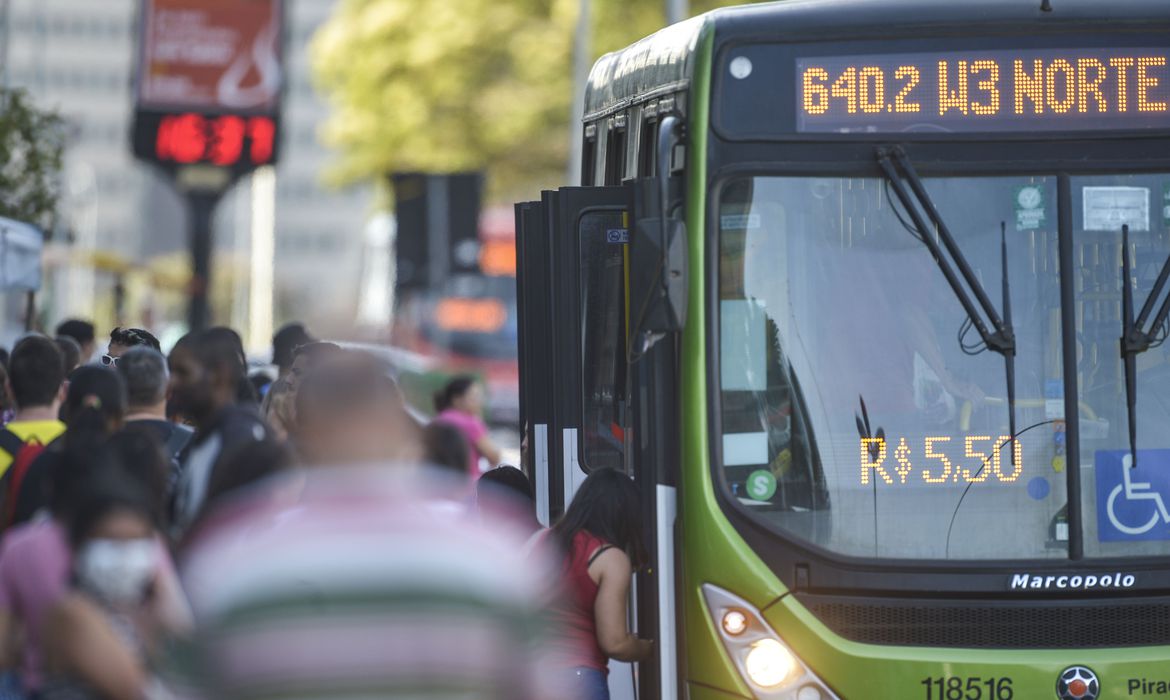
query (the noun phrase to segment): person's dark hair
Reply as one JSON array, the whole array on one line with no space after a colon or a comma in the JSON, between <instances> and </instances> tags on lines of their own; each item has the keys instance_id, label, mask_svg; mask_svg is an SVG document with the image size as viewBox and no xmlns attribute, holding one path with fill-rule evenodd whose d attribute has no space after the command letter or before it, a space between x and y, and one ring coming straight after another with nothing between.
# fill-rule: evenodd
<instances>
[{"instance_id":1,"label":"person's dark hair","mask_svg":"<svg viewBox=\"0 0 1170 700\"><path fill-rule=\"evenodd\" d=\"M115 458L107 443L107 438L104 434L86 433L65 442L60 458L48 461L44 494L49 511L57 517L67 517L79 499L84 497L94 475L119 468L120 464Z\"/></svg>"},{"instance_id":2,"label":"person's dark hair","mask_svg":"<svg viewBox=\"0 0 1170 700\"><path fill-rule=\"evenodd\" d=\"M509 465L503 465L485 472L477 482L477 492L482 495L486 490L495 493L499 493L506 489L511 494L525 499L531 503L535 503L535 495L533 487L527 476L519 468Z\"/></svg>"},{"instance_id":3,"label":"person's dark hair","mask_svg":"<svg viewBox=\"0 0 1170 700\"><path fill-rule=\"evenodd\" d=\"M152 521L161 526L166 513L167 493L172 461L165 454L156 434L148 427L130 423L110 438L109 445L122 466L127 476L135 480L149 498L153 508Z\"/></svg>"},{"instance_id":4,"label":"person's dark hair","mask_svg":"<svg viewBox=\"0 0 1170 700\"><path fill-rule=\"evenodd\" d=\"M534 532L542 527L537 517L534 489L528 477L519 469L513 466L502 465L483 474L476 483L476 499L478 507L483 511L486 505L489 512L493 503L507 507L514 515L511 517L526 519L529 530Z\"/></svg>"},{"instance_id":5,"label":"person's dark hair","mask_svg":"<svg viewBox=\"0 0 1170 700\"><path fill-rule=\"evenodd\" d=\"M25 408L52 405L65 379L65 369L63 356L57 344L50 338L39 335L30 335L19 341L13 350L10 361L9 374L13 392L13 398L19 408Z\"/></svg>"},{"instance_id":6,"label":"person's dark hair","mask_svg":"<svg viewBox=\"0 0 1170 700\"><path fill-rule=\"evenodd\" d=\"M110 344L114 344L129 347L134 347L145 346L157 351L161 351L161 346L159 341L154 335L143 329L117 327L111 331L109 340Z\"/></svg>"},{"instance_id":7,"label":"person's dark hair","mask_svg":"<svg viewBox=\"0 0 1170 700\"><path fill-rule=\"evenodd\" d=\"M81 364L81 348L77 341L70 337L61 335L63 336L57 336L54 340L62 354L65 367L66 376Z\"/></svg>"},{"instance_id":8,"label":"person's dark hair","mask_svg":"<svg viewBox=\"0 0 1170 700\"><path fill-rule=\"evenodd\" d=\"M125 415L127 408L126 386L120 374L99 366L84 366L77 369L71 377L65 401L62 407L62 414L67 426L66 440L81 433L109 434L109 426L118 424Z\"/></svg>"},{"instance_id":9,"label":"person's dark hair","mask_svg":"<svg viewBox=\"0 0 1170 700\"><path fill-rule=\"evenodd\" d=\"M205 331L204 335L213 342L230 343L235 349L238 360L239 370L235 380L236 392L236 401L240 404L259 404L259 394L247 377L247 356L242 339L238 332L228 326L216 326Z\"/></svg>"},{"instance_id":10,"label":"person's dark hair","mask_svg":"<svg viewBox=\"0 0 1170 700\"><path fill-rule=\"evenodd\" d=\"M116 460L97 469L87 477L77 491L67 514L67 532L70 545L75 549L85 543L96 526L106 517L118 511L128 511L138 514L157 528L157 523L154 518L154 508L150 496L140 484L117 465Z\"/></svg>"},{"instance_id":11,"label":"person's dark hair","mask_svg":"<svg viewBox=\"0 0 1170 700\"><path fill-rule=\"evenodd\" d=\"M233 344L236 349L239 360L242 365L246 365L246 354L243 343L242 338L238 332L231 328L226 326L215 326L204 331L203 334L209 337L220 339L226 342Z\"/></svg>"},{"instance_id":12,"label":"person's dark hair","mask_svg":"<svg viewBox=\"0 0 1170 700\"><path fill-rule=\"evenodd\" d=\"M0 365L6 370L8 369L10 360L10 354L7 348L0 347Z\"/></svg>"},{"instance_id":13,"label":"person's dark hair","mask_svg":"<svg viewBox=\"0 0 1170 700\"><path fill-rule=\"evenodd\" d=\"M282 373L287 371L293 362L294 352L297 348L313 341L303 324L296 322L292 322L281 327L274 335L272 340L273 354L272 363L278 367Z\"/></svg>"},{"instance_id":14,"label":"person's dark hair","mask_svg":"<svg viewBox=\"0 0 1170 700\"><path fill-rule=\"evenodd\" d=\"M8 376L8 372L4 363L0 363L0 411L7 411L15 408L13 400L7 386Z\"/></svg>"},{"instance_id":15,"label":"person's dark hair","mask_svg":"<svg viewBox=\"0 0 1170 700\"><path fill-rule=\"evenodd\" d=\"M138 408L154 406L164 401L166 397L168 378L166 360L159 350L146 346L138 346L130 349L121 356L115 371L122 376L126 386L129 406Z\"/></svg>"},{"instance_id":16,"label":"person's dark hair","mask_svg":"<svg viewBox=\"0 0 1170 700\"><path fill-rule=\"evenodd\" d=\"M60 336L67 336L72 338L81 346L91 343L95 340L95 328L93 323L79 319L69 319L59 324L56 329L55 335Z\"/></svg>"},{"instance_id":17,"label":"person's dark hair","mask_svg":"<svg viewBox=\"0 0 1170 700\"><path fill-rule=\"evenodd\" d=\"M451 424L440 421L433 421L424 428L422 434L425 453L427 459L432 465L461 474L467 474L470 457L470 448L466 436L457 428Z\"/></svg>"},{"instance_id":18,"label":"person's dark hair","mask_svg":"<svg viewBox=\"0 0 1170 700\"><path fill-rule=\"evenodd\" d=\"M257 483L265 478L292 468L294 461L292 452L283 444L274 440L263 440L244 444L225 456L211 473L204 508L213 507L215 501L237 490Z\"/></svg>"},{"instance_id":19,"label":"person's dark hair","mask_svg":"<svg viewBox=\"0 0 1170 700\"><path fill-rule=\"evenodd\" d=\"M452 406L455 400L467 393L477 382L476 377L469 375L459 375L448 381L446 385L439 391L435 393L433 399L436 413L440 413L446 410Z\"/></svg>"},{"instance_id":20,"label":"person's dark hair","mask_svg":"<svg viewBox=\"0 0 1170 700\"><path fill-rule=\"evenodd\" d=\"M603 468L593 471L583 482L563 516L552 529L552 537L566 554L572 551L573 540L579 532L585 531L627 552L636 566L641 565L646 559L639 515L640 509L637 488L628 476L612 468Z\"/></svg>"},{"instance_id":21,"label":"person's dark hair","mask_svg":"<svg viewBox=\"0 0 1170 700\"><path fill-rule=\"evenodd\" d=\"M218 327L184 336L172 351L181 349L190 352L201 366L208 371L226 371L234 385L246 380L243 349L237 334L230 329Z\"/></svg>"}]
</instances>

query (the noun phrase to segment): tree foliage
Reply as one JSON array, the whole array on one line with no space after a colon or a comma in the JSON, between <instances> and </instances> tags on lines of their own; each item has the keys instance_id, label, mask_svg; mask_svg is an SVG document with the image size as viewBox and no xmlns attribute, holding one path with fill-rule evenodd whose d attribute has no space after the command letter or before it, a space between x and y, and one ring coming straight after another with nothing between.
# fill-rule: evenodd
<instances>
[{"instance_id":1,"label":"tree foliage","mask_svg":"<svg viewBox=\"0 0 1170 700\"><path fill-rule=\"evenodd\" d=\"M573 38L579 0L344 0L315 37L311 50L316 83L334 108L323 134L325 141L341 150L330 176L338 184L379 178L389 172L487 169L491 196L506 200L564 180L573 86L571 71ZM664 0L592 0L592 47L595 58L650 33L663 25ZM728 3L716 0L692 0L693 12Z\"/></svg>"},{"instance_id":2,"label":"tree foliage","mask_svg":"<svg viewBox=\"0 0 1170 700\"><path fill-rule=\"evenodd\" d=\"M61 173L66 136L64 120L57 113L38 109L23 90L0 91L0 215L35 225L48 233L53 227L61 191Z\"/></svg>"}]
</instances>

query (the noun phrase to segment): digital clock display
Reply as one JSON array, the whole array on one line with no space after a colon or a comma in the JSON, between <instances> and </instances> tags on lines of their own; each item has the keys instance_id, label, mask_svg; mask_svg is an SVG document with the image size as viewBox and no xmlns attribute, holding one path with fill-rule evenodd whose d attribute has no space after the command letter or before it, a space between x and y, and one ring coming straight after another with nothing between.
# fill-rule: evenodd
<instances>
[{"instance_id":1,"label":"digital clock display","mask_svg":"<svg viewBox=\"0 0 1170 700\"><path fill-rule=\"evenodd\" d=\"M139 111L135 115L133 134L133 149L136 156L166 168L175 168L191 165L213 165L229 170L235 175L242 175L258 167L275 163L278 155L279 130L276 118L270 115L210 114L190 112Z\"/></svg>"},{"instance_id":2,"label":"digital clock display","mask_svg":"<svg viewBox=\"0 0 1170 700\"><path fill-rule=\"evenodd\" d=\"M1170 129L1170 51L1166 48L1131 48L1123 49L1054 49L944 52L796 58L796 128L800 133L878 133L929 132L952 133Z\"/></svg>"}]
</instances>

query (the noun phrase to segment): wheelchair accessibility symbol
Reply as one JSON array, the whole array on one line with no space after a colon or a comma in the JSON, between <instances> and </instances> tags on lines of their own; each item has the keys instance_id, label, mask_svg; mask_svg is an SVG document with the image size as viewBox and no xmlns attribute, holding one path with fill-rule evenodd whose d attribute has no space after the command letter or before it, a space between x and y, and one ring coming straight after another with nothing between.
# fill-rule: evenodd
<instances>
[{"instance_id":1,"label":"wheelchair accessibility symbol","mask_svg":"<svg viewBox=\"0 0 1170 700\"><path fill-rule=\"evenodd\" d=\"M1170 499L1170 450L1144 450L1138 452L1138 466L1131 469L1132 459L1128 451L1101 451L1096 454L1095 466L1097 493L1098 531L1100 541L1170 540L1170 510L1166 504Z\"/></svg>"}]
</instances>

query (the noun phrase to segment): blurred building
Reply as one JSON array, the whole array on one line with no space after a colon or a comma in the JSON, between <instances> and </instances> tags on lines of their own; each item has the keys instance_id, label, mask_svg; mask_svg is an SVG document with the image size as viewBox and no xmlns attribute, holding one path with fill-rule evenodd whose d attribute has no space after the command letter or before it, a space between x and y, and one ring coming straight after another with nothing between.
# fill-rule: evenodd
<instances>
[{"instance_id":1,"label":"blurred building","mask_svg":"<svg viewBox=\"0 0 1170 700\"><path fill-rule=\"evenodd\" d=\"M102 327L114 322L115 304L128 265L136 269L147 264L172 271L170 275L149 275L150 294L130 295L121 309L123 321L161 328L184 319L181 280L185 273L186 213L168 182L130 156L131 80L139 0L9 0L7 79L12 86L27 88L39 106L58 109L69 121L71 134L64 179L66 198L62 229L56 232L51 264L61 271L41 296L50 325L65 315L95 316ZM371 196L368 188L334 192L321 186L319 176L332 155L317 141L317 127L327 116L327 107L311 89L307 50L313 31L329 17L335 0L286 0L287 25L285 51L286 87L281 136L281 161L276 175L275 323L298 317L323 333L338 333L355 319L360 279L363 234ZM251 183L244 179L225 198L216 216L216 321L246 327L251 214Z\"/></svg>"}]
</instances>

